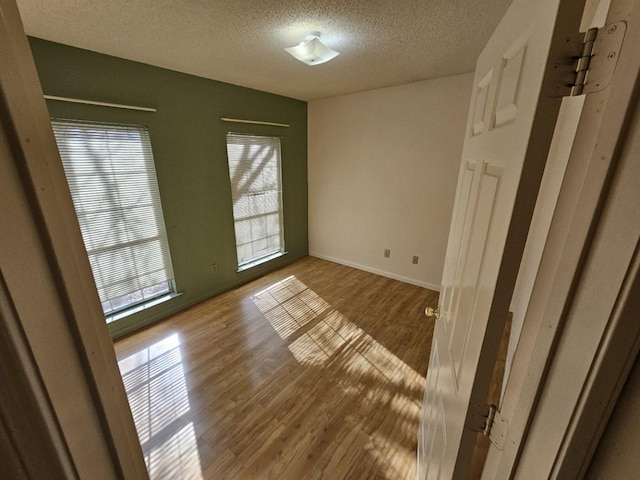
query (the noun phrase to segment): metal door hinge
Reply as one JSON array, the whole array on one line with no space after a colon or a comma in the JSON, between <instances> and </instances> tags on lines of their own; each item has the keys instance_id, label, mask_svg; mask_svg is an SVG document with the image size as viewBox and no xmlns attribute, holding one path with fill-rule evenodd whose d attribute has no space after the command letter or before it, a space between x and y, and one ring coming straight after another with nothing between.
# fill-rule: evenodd
<instances>
[{"instance_id":1,"label":"metal door hinge","mask_svg":"<svg viewBox=\"0 0 640 480\"><path fill-rule=\"evenodd\" d=\"M508 432L508 424L506 420L500 413L495 405L479 404L474 407L476 408L471 408L466 426L470 430L482 433L489 438L491 442L498 450L502 451L505 444Z\"/></svg>"},{"instance_id":2,"label":"metal door hinge","mask_svg":"<svg viewBox=\"0 0 640 480\"><path fill-rule=\"evenodd\" d=\"M620 21L603 27L590 29L584 34L580 33L567 38L560 54L550 58L548 73L551 77L546 84L546 95L552 97L573 96L592 93L604 89L610 82L616 67L626 29L626 22Z\"/></svg>"}]
</instances>

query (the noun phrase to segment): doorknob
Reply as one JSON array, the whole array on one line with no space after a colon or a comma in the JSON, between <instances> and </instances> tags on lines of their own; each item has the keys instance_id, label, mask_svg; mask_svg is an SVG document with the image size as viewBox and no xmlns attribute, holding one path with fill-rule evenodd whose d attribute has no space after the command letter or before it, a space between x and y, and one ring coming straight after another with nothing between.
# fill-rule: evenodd
<instances>
[{"instance_id":1,"label":"doorknob","mask_svg":"<svg viewBox=\"0 0 640 480\"><path fill-rule=\"evenodd\" d=\"M439 307L435 308L435 309L431 307L426 307L425 310L425 315L428 317L435 317L436 321L440 316L440 311Z\"/></svg>"}]
</instances>

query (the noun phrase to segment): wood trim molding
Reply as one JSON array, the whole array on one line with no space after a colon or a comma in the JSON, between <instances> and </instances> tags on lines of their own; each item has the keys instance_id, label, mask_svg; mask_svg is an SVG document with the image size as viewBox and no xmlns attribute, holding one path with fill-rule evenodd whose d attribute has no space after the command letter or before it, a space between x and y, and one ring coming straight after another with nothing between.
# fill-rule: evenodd
<instances>
[{"instance_id":1,"label":"wood trim molding","mask_svg":"<svg viewBox=\"0 0 640 480\"><path fill-rule=\"evenodd\" d=\"M3 466L3 474L10 478L76 478L77 474L54 411L41 378L39 371L21 327L21 321L13 304L9 290L1 271L0 273L0 385L11 385L0 396L0 443L3 447L0 453L0 462Z\"/></svg>"},{"instance_id":2,"label":"wood trim molding","mask_svg":"<svg viewBox=\"0 0 640 480\"><path fill-rule=\"evenodd\" d=\"M137 479L148 477L122 382L120 377L110 336L102 313L51 127L48 113L33 59L14 0L0 0L0 65L0 86L3 124L6 130L13 163L18 175L16 188L22 191L27 203L26 221L33 225L38 247L33 257L44 257L48 265L42 279L51 278L62 322L55 334L66 339L58 345L52 340L44 342L37 327L42 318L20 317L25 324L25 333L41 370L44 359L67 358L79 369L78 386L84 384L89 392L59 391L51 378L43 374L43 381L52 398L61 399L65 397L93 412L100 426L93 432L87 424L85 433L80 426L61 422L62 433L77 439L84 434L84 448L88 439L104 446L109 454L105 459L95 450L97 457L91 458L81 449L69 448L81 478L110 478L108 472L112 470L116 477ZM21 288L18 284L10 284L9 288ZM61 406L54 400L53 405L56 410ZM100 465L111 465L102 472ZM73 368L64 374L75 375ZM101 476L94 476L101 470Z\"/></svg>"}]
</instances>

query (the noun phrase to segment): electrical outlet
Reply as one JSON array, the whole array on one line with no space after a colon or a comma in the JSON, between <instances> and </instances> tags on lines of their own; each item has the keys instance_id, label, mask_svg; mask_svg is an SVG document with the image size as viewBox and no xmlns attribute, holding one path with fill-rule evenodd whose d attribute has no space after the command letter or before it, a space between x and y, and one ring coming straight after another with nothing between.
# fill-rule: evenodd
<instances>
[{"instance_id":1,"label":"electrical outlet","mask_svg":"<svg viewBox=\"0 0 640 480\"><path fill-rule=\"evenodd\" d=\"M419 258L418 256L413 256L412 259L412 263L414 264L418 264Z\"/></svg>"},{"instance_id":2,"label":"electrical outlet","mask_svg":"<svg viewBox=\"0 0 640 480\"><path fill-rule=\"evenodd\" d=\"M216 273L218 272L218 267L217 263L212 263L210 267L211 269L211 273L215 274Z\"/></svg>"},{"instance_id":3,"label":"electrical outlet","mask_svg":"<svg viewBox=\"0 0 640 480\"><path fill-rule=\"evenodd\" d=\"M385 249L384 252L384 257L386 258L390 258L390 249Z\"/></svg>"}]
</instances>

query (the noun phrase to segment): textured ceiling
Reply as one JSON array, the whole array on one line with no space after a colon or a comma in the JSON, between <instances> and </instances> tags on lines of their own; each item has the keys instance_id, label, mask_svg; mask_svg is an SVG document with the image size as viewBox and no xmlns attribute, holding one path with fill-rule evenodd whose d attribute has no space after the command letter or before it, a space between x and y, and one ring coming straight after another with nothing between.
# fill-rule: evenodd
<instances>
[{"instance_id":1,"label":"textured ceiling","mask_svg":"<svg viewBox=\"0 0 640 480\"><path fill-rule=\"evenodd\" d=\"M473 71L476 58L509 4L511 0L356 0L348 1L226 0L17 0L27 34L44 39L192 74L300 99L308 100ZM342 53L336 59L324 64L310 67L294 59L283 49L303 41L305 31L319 30L326 45Z\"/></svg>"}]
</instances>

